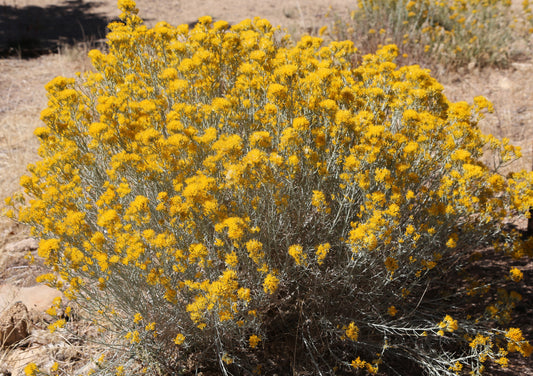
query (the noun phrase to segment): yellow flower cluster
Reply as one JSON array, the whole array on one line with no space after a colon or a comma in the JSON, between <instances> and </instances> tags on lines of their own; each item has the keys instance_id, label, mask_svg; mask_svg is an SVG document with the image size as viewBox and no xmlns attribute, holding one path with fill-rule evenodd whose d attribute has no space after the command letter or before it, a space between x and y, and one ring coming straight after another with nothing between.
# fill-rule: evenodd
<instances>
[{"instance_id":1,"label":"yellow flower cluster","mask_svg":"<svg viewBox=\"0 0 533 376\"><path fill-rule=\"evenodd\" d=\"M444 335L444 331L449 332L451 333L455 331L459 328L457 320L454 320L450 315L446 315L442 321L438 324L438 326L441 330L438 331L438 335L442 336Z\"/></svg>"},{"instance_id":2,"label":"yellow flower cluster","mask_svg":"<svg viewBox=\"0 0 533 376\"><path fill-rule=\"evenodd\" d=\"M360 359L360 357L357 357L356 359L351 362L351 366L356 369L364 369L370 374L377 374L379 368L377 364L373 364L366 361Z\"/></svg>"},{"instance_id":3,"label":"yellow flower cluster","mask_svg":"<svg viewBox=\"0 0 533 376\"><path fill-rule=\"evenodd\" d=\"M512 281L517 282L521 281L523 278L523 272L518 269L519 268L513 267L512 267L509 272L509 276Z\"/></svg>"},{"instance_id":4,"label":"yellow flower cluster","mask_svg":"<svg viewBox=\"0 0 533 376\"><path fill-rule=\"evenodd\" d=\"M511 328L504 334L508 341L507 348L508 352L517 352L521 353L525 357L529 357L533 351L533 347L523 336L522 331L518 328Z\"/></svg>"},{"instance_id":5,"label":"yellow flower cluster","mask_svg":"<svg viewBox=\"0 0 533 376\"><path fill-rule=\"evenodd\" d=\"M359 333L359 329L355 324L354 322L351 322L345 330L346 335L349 339L353 341L357 341L358 339Z\"/></svg>"},{"instance_id":6,"label":"yellow flower cluster","mask_svg":"<svg viewBox=\"0 0 533 376\"><path fill-rule=\"evenodd\" d=\"M256 348L259 343L261 340L261 338L259 336L255 335L251 335L249 338L249 343L251 348Z\"/></svg>"},{"instance_id":7,"label":"yellow flower cluster","mask_svg":"<svg viewBox=\"0 0 533 376\"><path fill-rule=\"evenodd\" d=\"M24 374L27 376L36 376L39 371L39 369L36 364L32 362L25 366L24 370Z\"/></svg>"},{"instance_id":8,"label":"yellow flower cluster","mask_svg":"<svg viewBox=\"0 0 533 376\"><path fill-rule=\"evenodd\" d=\"M125 335L125 347L147 346L136 354L151 354L165 347L173 356L144 360L145 365L187 359L187 348L213 350L221 361L249 357L251 348L260 351L259 341L268 342L271 326L287 325L284 316L307 325L305 334L328 332L329 348L358 352L358 334L373 331L372 339L402 331L383 329L402 312L416 313L425 294L425 279L460 249L464 251L499 238L502 219L525 212L533 203L533 173L522 172L507 180L478 161L485 149L495 150L503 161L519 155L513 147L480 133L476 121L489 104L480 97L472 104L449 102L443 94L443 87L419 66L397 67L394 62L399 49L389 44L354 66L356 48L348 41L324 44L322 39L306 36L293 45L264 19L246 20L233 26L204 16L193 28L160 23L148 29L137 16L134 1L119 1L123 21L110 24L109 52L90 51L95 70L74 79L59 77L47 84L49 102L41 117L46 126L37 129L42 160L29 167L30 174L20 181L30 198L26 206L10 201L20 221L33 225L33 235L40 237L39 253L57 274L42 277L85 307L92 319L116 325ZM451 332L458 330L457 322L447 315L439 328ZM352 365L375 373L377 366L359 360ZM515 252L515 236L509 233L504 249ZM310 319L300 321L292 312L297 308ZM402 338L394 349L410 345ZM414 329L404 338L419 337ZM353 340L335 345L344 336Z\"/></svg>"}]
</instances>

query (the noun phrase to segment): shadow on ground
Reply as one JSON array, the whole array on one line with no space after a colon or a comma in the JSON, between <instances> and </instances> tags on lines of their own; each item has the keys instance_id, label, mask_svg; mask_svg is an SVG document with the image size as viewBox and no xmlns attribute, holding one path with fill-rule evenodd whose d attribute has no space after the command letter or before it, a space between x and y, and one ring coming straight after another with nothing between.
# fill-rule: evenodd
<instances>
[{"instance_id":1,"label":"shadow on ground","mask_svg":"<svg viewBox=\"0 0 533 376\"><path fill-rule=\"evenodd\" d=\"M23 7L0 5L0 57L15 56L25 58L31 58L44 54L57 51L60 46L67 44L74 44L78 42L95 42L105 37L107 24L110 20L105 15L94 12L94 8L98 7L101 3L81 0L68 0L59 5L39 6L27 6Z\"/></svg>"}]
</instances>

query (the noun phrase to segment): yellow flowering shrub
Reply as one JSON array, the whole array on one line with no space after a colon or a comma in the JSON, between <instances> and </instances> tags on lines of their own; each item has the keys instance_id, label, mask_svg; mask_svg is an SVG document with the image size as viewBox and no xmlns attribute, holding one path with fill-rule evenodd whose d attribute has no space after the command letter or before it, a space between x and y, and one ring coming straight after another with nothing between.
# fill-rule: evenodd
<instances>
[{"instance_id":1,"label":"yellow flowering shrub","mask_svg":"<svg viewBox=\"0 0 533 376\"><path fill-rule=\"evenodd\" d=\"M354 66L355 45L348 41L324 44L322 39L306 36L294 44L263 19L246 20L234 26L203 16L194 28L159 23L151 29L144 26L132 1L119 1L123 22L110 23L109 52L90 51L95 70L73 79L57 77L47 85L49 103L41 115L45 125L37 130L42 160L28 167L30 172L21 182L29 199L10 200L19 221L32 225L34 235L40 238L39 253L55 272L40 278L62 290L74 305L112 338L116 354L100 361L94 372L179 374L194 361L197 368L234 374L287 372L291 369L320 373L390 370L407 361L431 375L444 375L460 368L479 374L485 359L498 359L498 346L527 355L528 342L513 329L497 328L488 317L467 318L446 309L459 306L462 292L439 288L448 271L462 268L460 256L497 241L503 251L520 257L528 248L516 233L503 231L503 219L524 214L533 204L533 173L520 172L506 178L478 159L488 150L502 163L518 157L520 151L478 131L477 120L491 105L483 97L475 98L473 104L448 102L441 85L419 66L396 67L397 47L387 45Z\"/></svg>"}]
</instances>

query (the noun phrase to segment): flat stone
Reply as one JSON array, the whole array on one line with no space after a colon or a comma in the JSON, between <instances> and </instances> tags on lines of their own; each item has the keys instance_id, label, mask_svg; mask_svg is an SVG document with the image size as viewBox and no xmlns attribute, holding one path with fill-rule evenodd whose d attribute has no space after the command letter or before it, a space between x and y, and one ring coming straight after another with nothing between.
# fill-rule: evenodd
<instances>
[{"instance_id":1,"label":"flat stone","mask_svg":"<svg viewBox=\"0 0 533 376\"><path fill-rule=\"evenodd\" d=\"M42 313L52 306L54 299L62 296L61 292L46 285L39 285L28 287L20 287L8 284L0 285L0 312L14 302L19 301L23 303L30 311L35 311L39 313Z\"/></svg>"}]
</instances>

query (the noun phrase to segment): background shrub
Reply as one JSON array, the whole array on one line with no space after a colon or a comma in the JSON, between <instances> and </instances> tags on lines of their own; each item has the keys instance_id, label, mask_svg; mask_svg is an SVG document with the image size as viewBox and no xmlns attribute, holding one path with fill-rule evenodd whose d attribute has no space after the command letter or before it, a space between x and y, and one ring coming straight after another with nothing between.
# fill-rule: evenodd
<instances>
[{"instance_id":1,"label":"background shrub","mask_svg":"<svg viewBox=\"0 0 533 376\"><path fill-rule=\"evenodd\" d=\"M100 327L110 344L94 372L101 374L180 374L200 368L230 374L286 372L345 373L360 371L412 374L446 375L466 370L480 375L487 360L506 365L508 351L528 356L532 349L518 328L505 328L505 316L520 297L507 291L483 313L472 317L465 306L489 286L473 286L465 291L449 281L467 267L471 251L494 244L505 253L521 258L530 248L514 231L503 231L503 220L525 213L533 203L533 173L520 172L506 178L497 173L499 167L519 156L518 150L478 131L477 119L492 106L480 96L472 104L448 102L441 85L419 66L395 67L396 46L385 46L355 66L353 42L332 42L326 47L321 39L306 36L293 45L264 19L246 20L234 26L204 16L193 29L160 23L150 30L143 25L132 1L120 1L123 22L110 24L109 53L90 52L95 70L74 79L58 77L47 85L49 102L41 117L46 126L35 130L41 141L41 161L29 167L30 174L21 180L29 198L25 206L21 195L7 200L20 221L32 225L34 235L40 238L39 253L55 271L39 278L61 289L79 311ZM497 156L492 167L478 161L487 149ZM522 279L520 270L511 269L506 277L518 283Z\"/></svg>"},{"instance_id":2,"label":"background shrub","mask_svg":"<svg viewBox=\"0 0 533 376\"><path fill-rule=\"evenodd\" d=\"M530 36L533 29L533 22L529 1L522 2L522 9L516 9L509 0L476 0L472 1L456 0L431 1L427 0L393 0L359 0L355 10L351 12L349 20L337 19L330 33L334 39L349 39L355 41L364 53L374 51L378 46L394 43L400 48L400 62L404 64L413 62L430 67L438 72L459 67L484 67L488 66L507 67L512 61L525 57L526 46L531 42Z\"/></svg>"}]
</instances>

